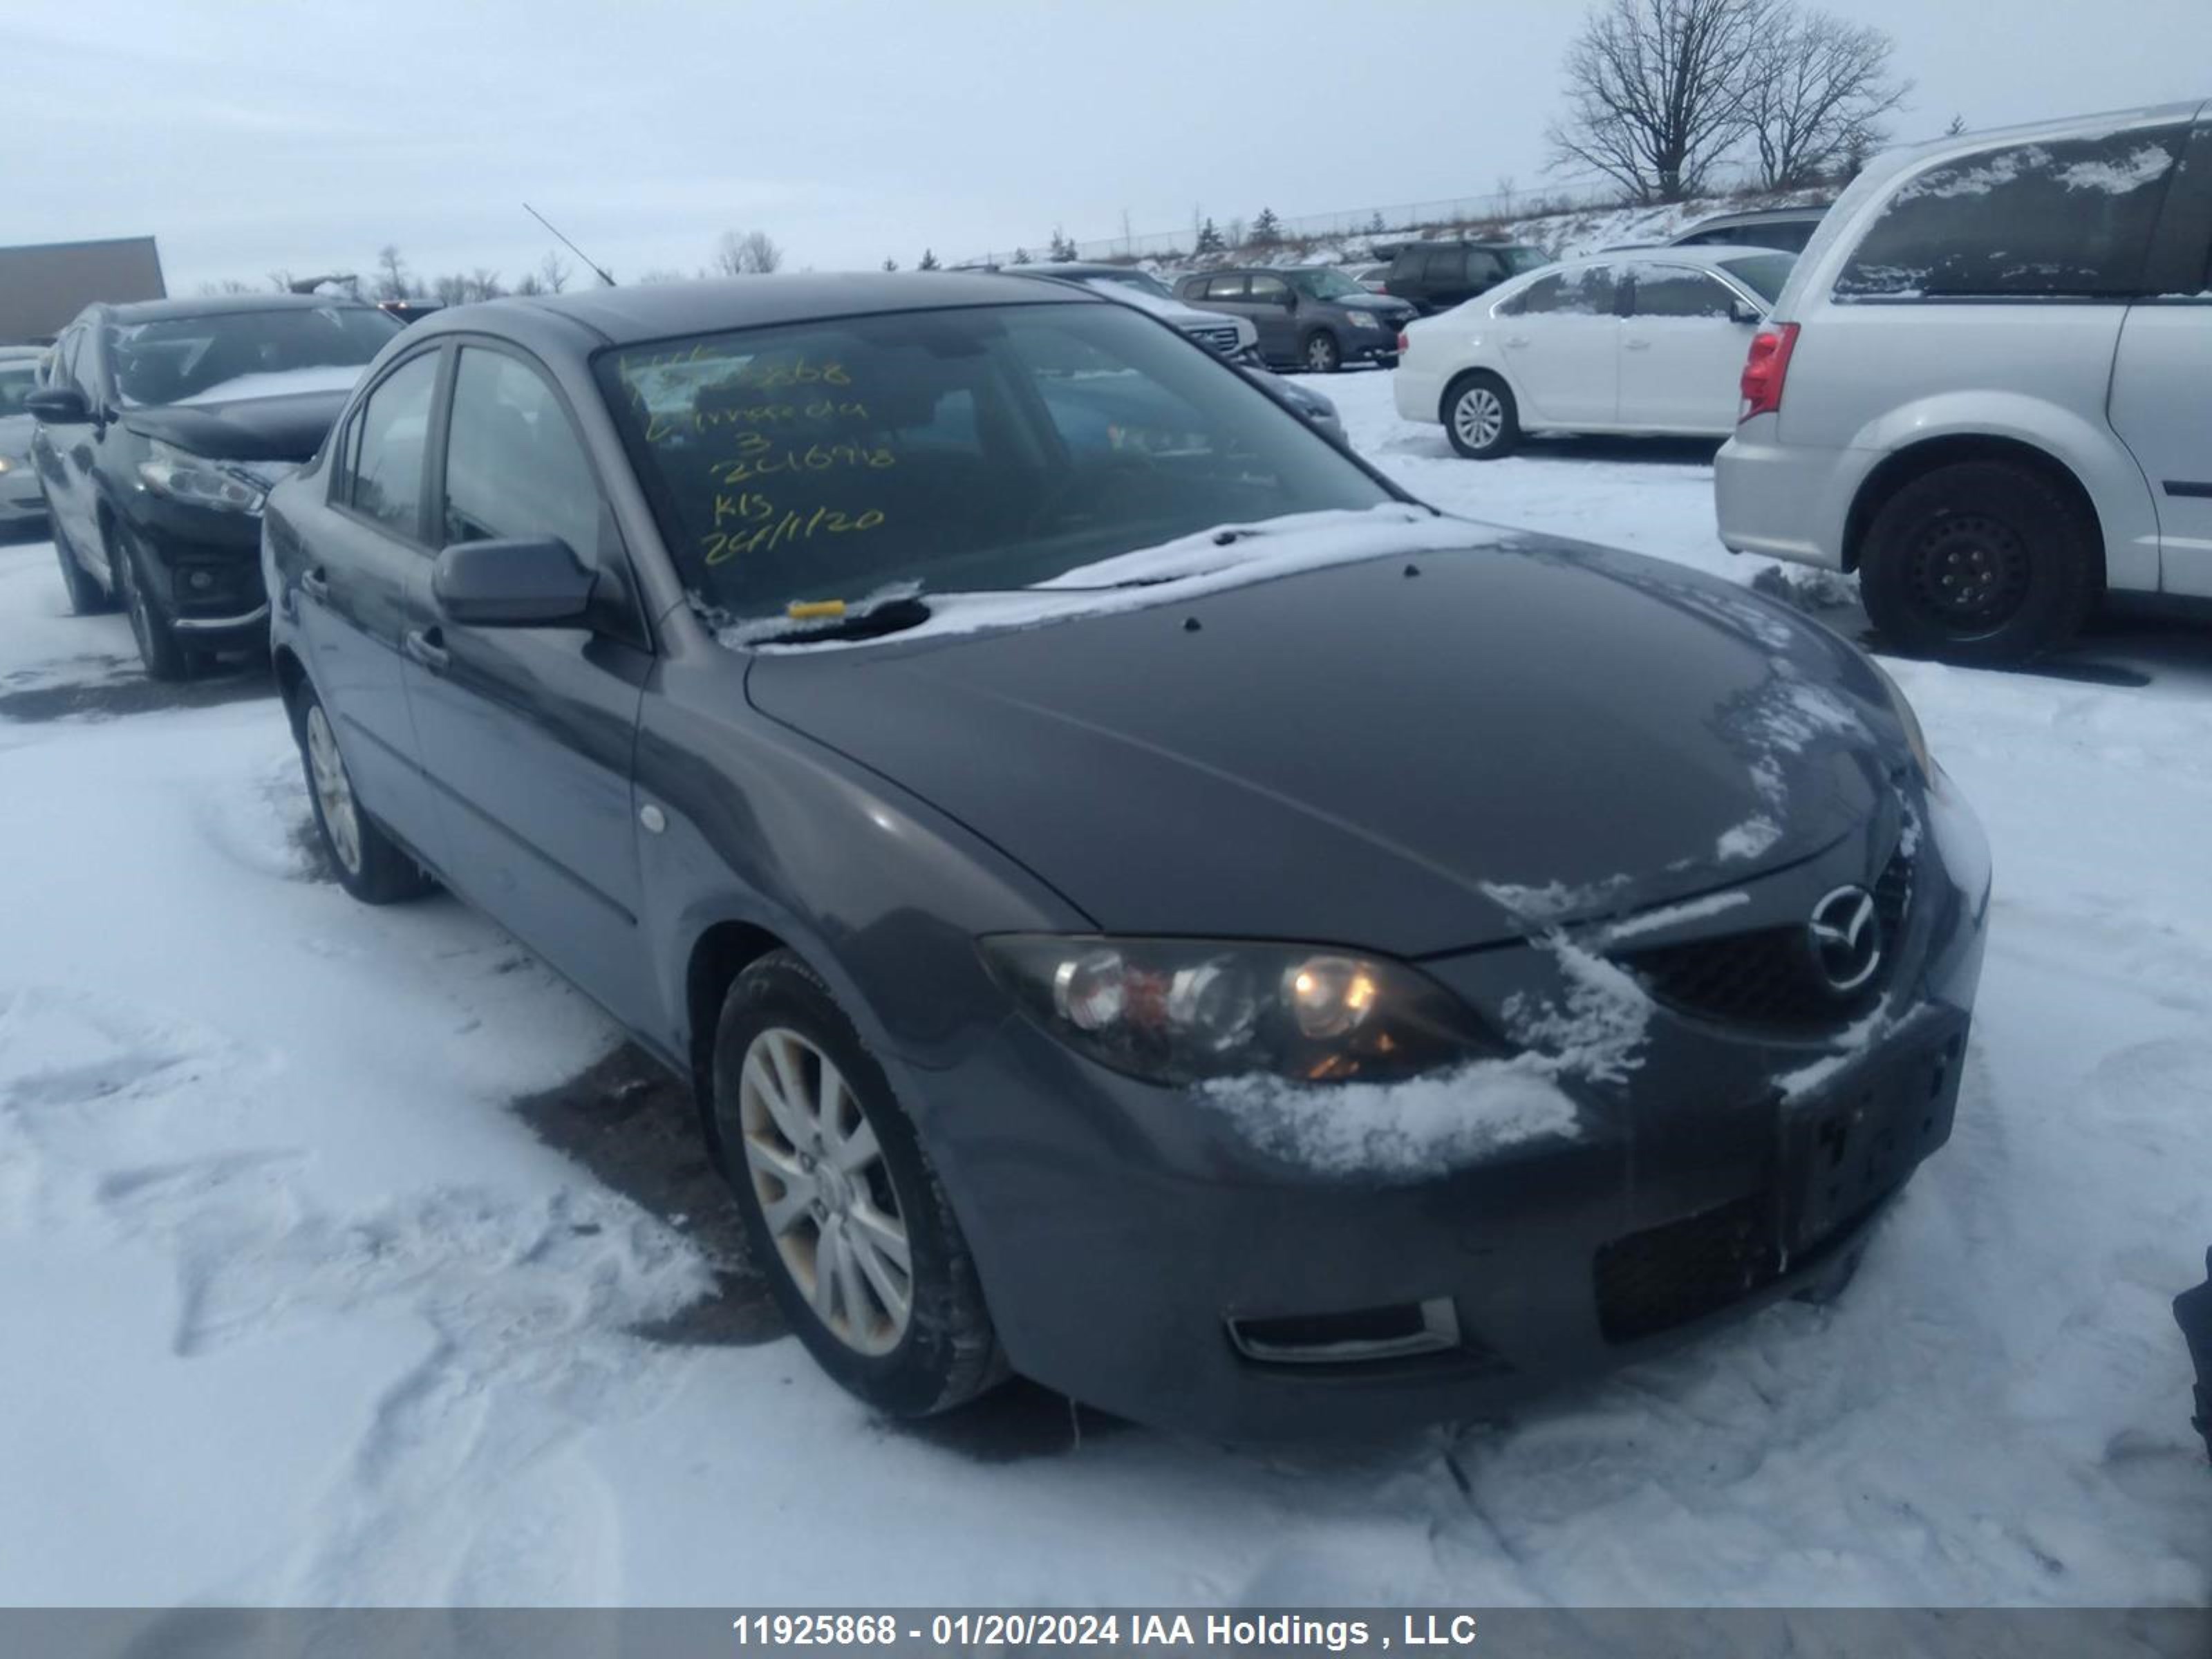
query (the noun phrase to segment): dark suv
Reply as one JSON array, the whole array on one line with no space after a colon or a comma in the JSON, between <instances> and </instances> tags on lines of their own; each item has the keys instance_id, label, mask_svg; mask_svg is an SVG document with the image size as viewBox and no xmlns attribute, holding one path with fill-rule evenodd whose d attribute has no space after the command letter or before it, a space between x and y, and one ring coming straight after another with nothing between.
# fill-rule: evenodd
<instances>
[{"instance_id":1,"label":"dark suv","mask_svg":"<svg viewBox=\"0 0 2212 1659\"><path fill-rule=\"evenodd\" d=\"M1340 269L1316 266L1224 270L1186 276L1177 283L1176 295L1188 304L1246 318L1255 326L1260 355L1272 366L1297 366L1315 373L1331 373L1348 363L1374 362L1389 368L1396 364L1398 331L1417 313L1410 303L1366 289Z\"/></svg>"},{"instance_id":2,"label":"dark suv","mask_svg":"<svg viewBox=\"0 0 2212 1659\"><path fill-rule=\"evenodd\" d=\"M268 489L315 453L362 369L404 325L373 306L309 296L263 296L90 306L57 340L41 387L25 401L40 424L31 445L72 611L80 615L123 604L149 677L184 678L204 653L257 647L265 641L267 610L258 558L261 509Z\"/></svg>"},{"instance_id":3,"label":"dark suv","mask_svg":"<svg viewBox=\"0 0 2212 1659\"><path fill-rule=\"evenodd\" d=\"M1514 243L1463 240L1419 241L1401 246L1394 256L1384 283L1384 292L1410 302L1422 316L1453 308L1509 278L1551 263L1551 257L1535 246Z\"/></svg>"}]
</instances>

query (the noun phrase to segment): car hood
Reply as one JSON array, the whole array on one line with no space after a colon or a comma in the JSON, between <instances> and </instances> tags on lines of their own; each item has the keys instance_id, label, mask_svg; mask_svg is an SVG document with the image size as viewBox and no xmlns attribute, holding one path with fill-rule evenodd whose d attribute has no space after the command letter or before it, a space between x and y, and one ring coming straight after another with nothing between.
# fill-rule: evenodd
<instances>
[{"instance_id":1,"label":"car hood","mask_svg":"<svg viewBox=\"0 0 2212 1659\"><path fill-rule=\"evenodd\" d=\"M1871 667L1841 639L1741 587L1628 554L1518 537L1483 543L1468 526L1470 546L1367 558L1178 599L1167 582L1142 607L996 632L761 653L747 675L755 707L921 795L1027 866L1108 932L1333 941L1415 957L1481 945L1579 917L1616 915L1723 888L1871 832L1907 758L1899 729Z\"/></svg>"},{"instance_id":2,"label":"car hood","mask_svg":"<svg viewBox=\"0 0 2212 1659\"><path fill-rule=\"evenodd\" d=\"M245 460L264 459L303 462L311 458L344 405L348 393L333 391L196 404L172 404L131 409L123 416L123 425L133 431L207 457Z\"/></svg>"}]
</instances>

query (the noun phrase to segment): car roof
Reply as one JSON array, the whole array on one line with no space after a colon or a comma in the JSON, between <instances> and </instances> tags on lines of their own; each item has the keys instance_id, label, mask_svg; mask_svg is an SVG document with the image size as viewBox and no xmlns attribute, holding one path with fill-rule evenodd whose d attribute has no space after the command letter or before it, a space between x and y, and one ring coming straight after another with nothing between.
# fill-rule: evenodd
<instances>
[{"instance_id":1,"label":"car roof","mask_svg":"<svg viewBox=\"0 0 2212 1659\"><path fill-rule=\"evenodd\" d=\"M1691 234L1714 227L1788 222L1802 220L1818 220L1825 216L1832 202L1732 211L1707 216L1686 227L1684 234Z\"/></svg>"},{"instance_id":2,"label":"car roof","mask_svg":"<svg viewBox=\"0 0 2212 1659\"><path fill-rule=\"evenodd\" d=\"M1019 276L961 271L754 275L635 287L595 288L556 295L515 297L445 307L412 325L410 337L477 327L488 317L526 312L563 318L614 345L841 317L999 304L1109 303L1071 284L1039 283Z\"/></svg>"},{"instance_id":3,"label":"car roof","mask_svg":"<svg viewBox=\"0 0 2212 1659\"><path fill-rule=\"evenodd\" d=\"M1007 264L992 268L992 274L1010 275L1037 275L1066 277L1117 277L1128 275L1148 276L1152 275L1132 264L1104 262L1060 261L1031 261L1019 265Z\"/></svg>"},{"instance_id":4,"label":"car roof","mask_svg":"<svg viewBox=\"0 0 2212 1659\"><path fill-rule=\"evenodd\" d=\"M100 302L87 308L110 322L126 324L222 314L262 313L283 310L348 308L368 311L376 309L368 303L335 296L270 293L114 303Z\"/></svg>"}]
</instances>

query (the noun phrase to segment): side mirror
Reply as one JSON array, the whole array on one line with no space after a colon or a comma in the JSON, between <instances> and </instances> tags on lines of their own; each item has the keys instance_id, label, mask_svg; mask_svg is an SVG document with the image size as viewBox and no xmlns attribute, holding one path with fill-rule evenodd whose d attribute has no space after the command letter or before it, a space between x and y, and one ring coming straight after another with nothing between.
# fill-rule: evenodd
<instances>
[{"instance_id":1,"label":"side mirror","mask_svg":"<svg viewBox=\"0 0 2212 1659\"><path fill-rule=\"evenodd\" d=\"M1741 324L1756 325L1764 321L1766 314L1762 309L1744 300L1739 298L1733 302L1730 312L1731 319Z\"/></svg>"},{"instance_id":2,"label":"side mirror","mask_svg":"<svg viewBox=\"0 0 2212 1659\"><path fill-rule=\"evenodd\" d=\"M40 422L63 424L82 423L91 418L88 404L82 391L73 386L56 386L36 389L28 394L22 406Z\"/></svg>"},{"instance_id":3,"label":"side mirror","mask_svg":"<svg viewBox=\"0 0 2212 1659\"><path fill-rule=\"evenodd\" d=\"M526 627L582 623L594 591L596 575L562 539L547 537L476 541L451 544L437 556L433 569L432 589L442 612L455 623L482 627Z\"/></svg>"}]
</instances>

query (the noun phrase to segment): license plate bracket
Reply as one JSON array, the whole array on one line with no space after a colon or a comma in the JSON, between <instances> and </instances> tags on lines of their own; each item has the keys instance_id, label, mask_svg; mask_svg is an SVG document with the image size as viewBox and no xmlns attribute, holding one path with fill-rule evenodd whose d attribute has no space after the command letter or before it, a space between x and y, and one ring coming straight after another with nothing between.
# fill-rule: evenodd
<instances>
[{"instance_id":1,"label":"license plate bracket","mask_svg":"<svg viewBox=\"0 0 2212 1659\"><path fill-rule=\"evenodd\" d=\"M1781 1235L1785 1249L1793 1254L1814 1247L1895 1188L1918 1164L1948 1139L1954 1123L1964 1034L1954 1033L1858 1075L1846 1073L1817 1097L1783 1103L1779 1134Z\"/></svg>"}]
</instances>

